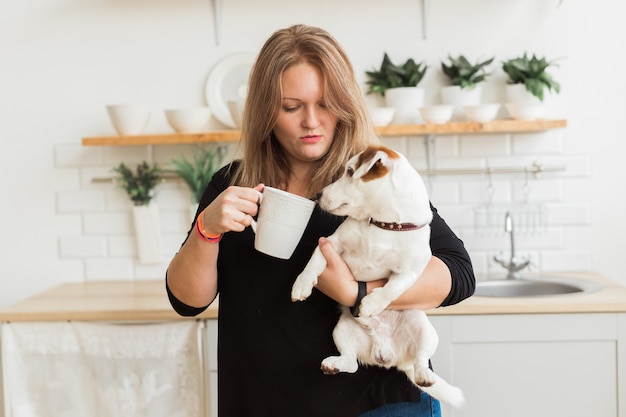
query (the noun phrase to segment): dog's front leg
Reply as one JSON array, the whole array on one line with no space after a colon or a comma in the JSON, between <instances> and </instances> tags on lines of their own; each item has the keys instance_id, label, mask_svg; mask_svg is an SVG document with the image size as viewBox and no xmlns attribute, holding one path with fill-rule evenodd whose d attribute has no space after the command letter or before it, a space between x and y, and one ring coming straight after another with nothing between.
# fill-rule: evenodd
<instances>
[{"instance_id":1,"label":"dog's front leg","mask_svg":"<svg viewBox=\"0 0 626 417\"><path fill-rule=\"evenodd\" d=\"M369 317L379 313L389 306L392 301L396 299L414 283L418 277L415 273L392 273L389 278L387 283L382 287L376 288L368 295L363 298L360 308L360 317Z\"/></svg>"},{"instance_id":2,"label":"dog's front leg","mask_svg":"<svg viewBox=\"0 0 626 417\"><path fill-rule=\"evenodd\" d=\"M291 297L292 301L302 301L306 299L311 295L313 287L317 284L319 275L323 272L327 265L327 262L318 245L314 251L309 261L302 272L297 277L292 287ZM342 253L343 249L337 237L337 232L334 234L329 236L328 239L332 244L336 251L340 254Z\"/></svg>"},{"instance_id":3,"label":"dog's front leg","mask_svg":"<svg viewBox=\"0 0 626 417\"><path fill-rule=\"evenodd\" d=\"M306 299L311 295L313 287L317 284L318 278L319 276L325 268L327 263L318 245L314 251L309 261L302 272L297 277L292 287L291 297L292 301L302 301Z\"/></svg>"}]
</instances>

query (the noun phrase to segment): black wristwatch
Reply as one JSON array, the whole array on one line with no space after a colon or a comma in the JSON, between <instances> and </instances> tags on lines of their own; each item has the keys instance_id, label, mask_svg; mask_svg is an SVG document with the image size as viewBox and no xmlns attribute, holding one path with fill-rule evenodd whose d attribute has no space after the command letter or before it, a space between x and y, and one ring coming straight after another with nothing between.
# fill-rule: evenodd
<instances>
[{"instance_id":1,"label":"black wristwatch","mask_svg":"<svg viewBox=\"0 0 626 417\"><path fill-rule=\"evenodd\" d=\"M358 294L356 300L356 301L353 307L350 307L350 311L354 318L359 316L360 309L360 305L362 300L367 294L367 287L366 282L360 281L358 281Z\"/></svg>"}]
</instances>

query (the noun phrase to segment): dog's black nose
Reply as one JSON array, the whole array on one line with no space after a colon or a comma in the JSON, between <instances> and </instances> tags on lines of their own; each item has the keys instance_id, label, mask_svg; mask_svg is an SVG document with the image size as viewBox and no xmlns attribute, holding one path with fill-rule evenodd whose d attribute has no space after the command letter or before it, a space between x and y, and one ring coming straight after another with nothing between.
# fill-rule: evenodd
<instances>
[{"instance_id":1,"label":"dog's black nose","mask_svg":"<svg viewBox=\"0 0 626 417\"><path fill-rule=\"evenodd\" d=\"M322 192L320 192L318 193L310 199L316 202L318 202L322 195Z\"/></svg>"}]
</instances>

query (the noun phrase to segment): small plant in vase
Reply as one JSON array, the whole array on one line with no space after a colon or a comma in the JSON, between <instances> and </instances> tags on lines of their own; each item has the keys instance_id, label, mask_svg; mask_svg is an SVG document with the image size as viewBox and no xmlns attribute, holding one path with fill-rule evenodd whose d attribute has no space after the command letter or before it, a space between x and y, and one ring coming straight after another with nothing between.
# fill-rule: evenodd
<instances>
[{"instance_id":1,"label":"small plant in vase","mask_svg":"<svg viewBox=\"0 0 626 417\"><path fill-rule=\"evenodd\" d=\"M557 65L553 61L548 61L544 58L539 58L533 54L531 58L526 52L520 57L503 61L502 69L508 77L508 85L523 85L526 91L527 91L538 99L543 102L545 90L560 93L560 86L546 70L551 66Z\"/></svg>"},{"instance_id":2,"label":"small plant in vase","mask_svg":"<svg viewBox=\"0 0 626 417\"><path fill-rule=\"evenodd\" d=\"M397 65L393 63L387 53L385 53L379 69L371 71L366 71L368 89L367 94L377 94L384 98L387 106L396 108L395 112L394 123L404 123L413 122L412 117L418 114L417 109L423 105L424 99L424 89L418 86L425 76L428 66L423 62L417 62L411 58L407 59L402 65Z\"/></svg>"},{"instance_id":3,"label":"small plant in vase","mask_svg":"<svg viewBox=\"0 0 626 417\"><path fill-rule=\"evenodd\" d=\"M207 185L215 172L219 169L228 149L227 146L219 146L212 148L199 148L193 155L192 161L181 156L171 161L174 166L174 172L184 181L191 191L193 203L191 209L192 222L195 218L195 214L198 204Z\"/></svg>"},{"instance_id":4,"label":"small plant in vase","mask_svg":"<svg viewBox=\"0 0 626 417\"><path fill-rule=\"evenodd\" d=\"M145 161L136 167L136 172L134 172L127 166L123 162L112 170L121 175L116 181L119 188L125 190L135 206L142 206L149 205L155 195L155 187L162 181L161 176L163 172L155 163L152 167Z\"/></svg>"},{"instance_id":5,"label":"small plant in vase","mask_svg":"<svg viewBox=\"0 0 626 417\"><path fill-rule=\"evenodd\" d=\"M491 74L486 71L486 67L490 65L495 58L493 57L480 62L472 63L464 56L453 57L449 55L448 62L441 62L441 68L443 73L449 80L452 85L441 88L443 104L462 105L480 105L481 93L480 83L484 82L486 78Z\"/></svg>"},{"instance_id":6,"label":"small plant in vase","mask_svg":"<svg viewBox=\"0 0 626 417\"><path fill-rule=\"evenodd\" d=\"M517 57L503 62L502 69L508 77L508 82L505 88L505 94L507 103L505 105L512 118L524 120L533 120L541 118L545 116L545 110L544 101L546 92L554 91L556 93L560 93L560 84L553 79L552 75L546 71L549 67L555 65L554 62L546 60L544 57L540 58L533 54L530 58L526 52L521 57Z\"/></svg>"},{"instance_id":7,"label":"small plant in vase","mask_svg":"<svg viewBox=\"0 0 626 417\"><path fill-rule=\"evenodd\" d=\"M116 180L118 187L125 190L133 203L133 215L140 263L159 263L162 259L162 250L159 215L158 206L153 201L156 186L162 181L161 176L163 172L156 164L150 165L145 161L138 165L135 172L123 163L112 170L121 175Z\"/></svg>"}]
</instances>

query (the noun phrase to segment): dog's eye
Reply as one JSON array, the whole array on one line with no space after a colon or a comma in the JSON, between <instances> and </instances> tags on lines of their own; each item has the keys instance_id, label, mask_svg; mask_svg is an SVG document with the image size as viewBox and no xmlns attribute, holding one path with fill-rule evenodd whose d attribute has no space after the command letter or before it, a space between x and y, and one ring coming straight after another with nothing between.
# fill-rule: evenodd
<instances>
[{"instance_id":1,"label":"dog's eye","mask_svg":"<svg viewBox=\"0 0 626 417\"><path fill-rule=\"evenodd\" d=\"M350 167L349 166L346 170L346 175L350 177L352 177L354 173L354 169Z\"/></svg>"}]
</instances>

